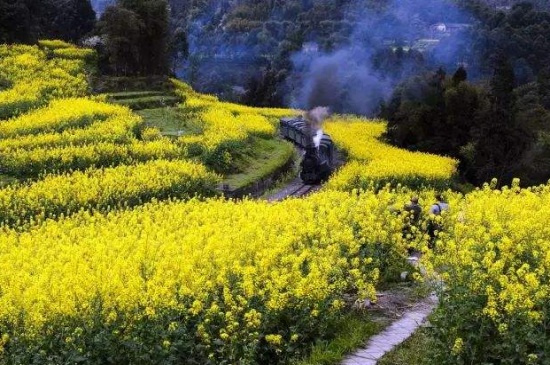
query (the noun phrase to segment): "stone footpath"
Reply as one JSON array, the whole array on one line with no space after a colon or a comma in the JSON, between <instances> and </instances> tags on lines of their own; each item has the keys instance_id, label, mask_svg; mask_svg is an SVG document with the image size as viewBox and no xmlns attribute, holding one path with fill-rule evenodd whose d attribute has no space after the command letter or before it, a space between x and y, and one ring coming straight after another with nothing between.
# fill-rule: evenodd
<instances>
[{"instance_id":1,"label":"stone footpath","mask_svg":"<svg viewBox=\"0 0 550 365\"><path fill-rule=\"evenodd\" d=\"M384 355L392 350L407 339L425 322L427 318L432 312L436 306L437 302L437 296L433 295L428 298L418 303L411 309L403 313L402 318L393 323L381 333L371 338L367 344L367 347L359 350L345 359L342 365L376 365L377 361L381 359Z\"/></svg>"}]
</instances>

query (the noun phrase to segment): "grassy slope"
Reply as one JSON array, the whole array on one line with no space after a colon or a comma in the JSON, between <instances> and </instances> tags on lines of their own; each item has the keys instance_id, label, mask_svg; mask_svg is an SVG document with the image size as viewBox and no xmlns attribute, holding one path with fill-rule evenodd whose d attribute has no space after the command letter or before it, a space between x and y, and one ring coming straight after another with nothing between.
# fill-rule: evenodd
<instances>
[{"instance_id":1,"label":"grassy slope","mask_svg":"<svg viewBox=\"0 0 550 365\"><path fill-rule=\"evenodd\" d=\"M287 162L294 155L294 148L290 143L276 139L271 139L253 138L247 154L242 154L236 162L239 173L227 176L223 183L229 185L231 189L237 189L248 185L269 175ZM172 136L179 136L200 133L200 129L185 117L182 112L178 107L164 107L166 108L147 109L135 112L143 117L146 125L159 128L163 135Z\"/></svg>"},{"instance_id":2,"label":"grassy slope","mask_svg":"<svg viewBox=\"0 0 550 365\"><path fill-rule=\"evenodd\" d=\"M171 95L153 95L145 96L125 97L121 97L115 94L113 98L107 99L111 102L125 106L127 106L133 110L140 110L152 108L157 108L167 106L173 106L182 101L179 97ZM117 100L115 97L119 97Z\"/></svg>"},{"instance_id":3,"label":"grassy slope","mask_svg":"<svg viewBox=\"0 0 550 365\"><path fill-rule=\"evenodd\" d=\"M275 139L269 140L258 138L254 138L250 150L251 154L241 156L238 162L240 173L230 175L225 178L223 183L228 185L233 189L237 189L248 185L269 175L287 162L294 154L294 148L290 143Z\"/></svg>"},{"instance_id":4,"label":"grassy slope","mask_svg":"<svg viewBox=\"0 0 550 365\"><path fill-rule=\"evenodd\" d=\"M177 107L163 107L165 108L146 109L135 112L143 118L147 126L153 126L158 128L163 135L173 136L193 134L200 133L200 129L191 122L186 119L182 114L181 110Z\"/></svg>"},{"instance_id":5,"label":"grassy slope","mask_svg":"<svg viewBox=\"0 0 550 365\"><path fill-rule=\"evenodd\" d=\"M379 298L379 302L373 307L363 311L353 310L334 326L334 338L330 341L321 341L314 345L310 355L301 361L292 363L295 365L338 365L349 354L364 346L372 336L380 332L394 321L401 317L403 309L429 295L430 290L428 286L422 284L405 282L403 283L387 283L379 288L384 294L383 298ZM422 362L416 362L415 354L423 358L426 352L415 350L414 346L420 346L421 342L417 342L404 353L400 352L385 360L384 365L428 365ZM420 340L425 341L427 337L423 336ZM398 360L402 362L392 362Z\"/></svg>"},{"instance_id":6,"label":"grassy slope","mask_svg":"<svg viewBox=\"0 0 550 365\"><path fill-rule=\"evenodd\" d=\"M126 92L120 92L108 94L108 98L114 100L119 100L132 99L142 97L160 96L165 95L165 92L161 91L130 91Z\"/></svg>"},{"instance_id":7,"label":"grassy slope","mask_svg":"<svg viewBox=\"0 0 550 365\"><path fill-rule=\"evenodd\" d=\"M430 339L426 329L421 329L395 349L382 358L378 363L378 365L429 365L428 357L429 359Z\"/></svg>"},{"instance_id":8,"label":"grassy slope","mask_svg":"<svg viewBox=\"0 0 550 365\"><path fill-rule=\"evenodd\" d=\"M301 361L293 363L293 365L335 365L341 362L347 354L362 346L368 339L382 330L384 326L382 323L373 321L372 317L368 314L352 313L342 319L334 328L335 338L330 341L320 341L313 346L311 353L307 358Z\"/></svg>"},{"instance_id":9,"label":"grassy slope","mask_svg":"<svg viewBox=\"0 0 550 365\"><path fill-rule=\"evenodd\" d=\"M0 188L1 188L9 184L14 183L18 181L17 179L11 176L0 174Z\"/></svg>"}]
</instances>

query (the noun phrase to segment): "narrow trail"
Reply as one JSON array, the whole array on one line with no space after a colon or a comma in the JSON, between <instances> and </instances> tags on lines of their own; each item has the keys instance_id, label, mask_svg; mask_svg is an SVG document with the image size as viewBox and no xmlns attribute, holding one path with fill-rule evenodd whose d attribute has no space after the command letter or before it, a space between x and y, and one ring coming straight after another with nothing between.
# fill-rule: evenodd
<instances>
[{"instance_id":1,"label":"narrow trail","mask_svg":"<svg viewBox=\"0 0 550 365\"><path fill-rule=\"evenodd\" d=\"M367 343L365 348L358 350L346 358L341 365L376 365L378 361L386 354L402 343L407 339L421 326L426 322L427 318L433 311L437 305L437 296L433 295L419 302L415 303L412 308L404 312L401 318L393 323L378 335L372 337Z\"/></svg>"},{"instance_id":2,"label":"narrow trail","mask_svg":"<svg viewBox=\"0 0 550 365\"><path fill-rule=\"evenodd\" d=\"M426 298L414 303L399 315L399 319L395 320L383 331L377 335L370 338L365 347L356 351L345 359L341 365L376 365L381 358L401 344L410 337L425 323L429 316L437 306L438 300L436 293L432 293ZM421 256L417 253L409 257L409 263L418 268L425 274L425 270L420 263Z\"/></svg>"}]
</instances>

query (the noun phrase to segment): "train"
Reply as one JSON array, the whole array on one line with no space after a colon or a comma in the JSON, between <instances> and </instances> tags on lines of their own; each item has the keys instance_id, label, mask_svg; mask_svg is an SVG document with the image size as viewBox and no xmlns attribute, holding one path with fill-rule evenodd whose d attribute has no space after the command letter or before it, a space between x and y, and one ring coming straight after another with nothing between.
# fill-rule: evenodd
<instances>
[{"instance_id":1,"label":"train","mask_svg":"<svg viewBox=\"0 0 550 365\"><path fill-rule=\"evenodd\" d=\"M335 162L335 150L333 142L330 136L323 133L316 136L317 131L313 133L309 124L303 117L289 117L280 119L280 132L282 137L292 142L305 151L300 166L300 177L304 184L313 185L326 181L334 170ZM317 137L317 142L314 141Z\"/></svg>"}]
</instances>

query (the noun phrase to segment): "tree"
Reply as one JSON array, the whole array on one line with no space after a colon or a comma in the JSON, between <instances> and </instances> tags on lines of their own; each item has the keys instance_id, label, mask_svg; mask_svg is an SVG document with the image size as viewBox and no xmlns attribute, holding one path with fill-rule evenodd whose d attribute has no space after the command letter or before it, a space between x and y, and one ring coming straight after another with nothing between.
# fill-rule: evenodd
<instances>
[{"instance_id":1,"label":"tree","mask_svg":"<svg viewBox=\"0 0 550 365\"><path fill-rule=\"evenodd\" d=\"M242 103L253 106L282 106L283 104L282 96L279 91L280 87L280 83L284 77L280 77L283 75L278 75L273 68L269 67L268 69L264 70L260 76L251 78L248 83L247 88L242 100Z\"/></svg>"},{"instance_id":2,"label":"tree","mask_svg":"<svg viewBox=\"0 0 550 365\"><path fill-rule=\"evenodd\" d=\"M528 126L520 124L514 110L516 98L514 91L514 72L509 60L504 54L498 53L494 59L494 74L490 84L490 102L477 114L477 124L474 128L473 135L476 142L475 155L473 163L476 173L476 182L481 183L496 177L502 183L509 183L520 171L520 164L525 153L535 140L535 131Z\"/></svg>"},{"instance_id":3,"label":"tree","mask_svg":"<svg viewBox=\"0 0 550 365\"><path fill-rule=\"evenodd\" d=\"M36 16L37 7L37 3L30 0L0 0L0 43L32 43L36 42L38 35L38 24Z\"/></svg>"},{"instance_id":4,"label":"tree","mask_svg":"<svg viewBox=\"0 0 550 365\"><path fill-rule=\"evenodd\" d=\"M73 0L71 12L72 12L72 17L71 21L68 25L67 39L71 40L75 42L79 40L84 36L91 32L94 28L96 23L96 14L92 7L90 0Z\"/></svg>"},{"instance_id":5,"label":"tree","mask_svg":"<svg viewBox=\"0 0 550 365\"><path fill-rule=\"evenodd\" d=\"M101 32L105 39L110 56L113 72L126 75L141 75L164 74L168 72L168 36L169 14L167 0L118 0L117 4L107 8L100 21Z\"/></svg>"},{"instance_id":6,"label":"tree","mask_svg":"<svg viewBox=\"0 0 550 365\"><path fill-rule=\"evenodd\" d=\"M34 43L40 38L56 38L72 42L76 42L94 29L96 18L90 0L0 0L0 43Z\"/></svg>"},{"instance_id":7,"label":"tree","mask_svg":"<svg viewBox=\"0 0 550 365\"><path fill-rule=\"evenodd\" d=\"M189 46L186 32L183 28L179 27L173 31L170 39L168 52L170 55L172 68L176 66L176 65L184 60L188 59L189 55ZM176 73L173 69L171 73Z\"/></svg>"},{"instance_id":8,"label":"tree","mask_svg":"<svg viewBox=\"0 0 550 365\"><path fill-rule=\"evenodd\" d=\"M454 74L452 79L455 86L461 83L462 82L466 81L468 76L467 73L466 69L462 66L460 66L456 71Z\"/></svg>"},{"instance_id":9,"label":"tree","mask_svg":"<svg viewBox=\"0 0 550 365\"><path fill-rule=\"evenodd\" d=\"M101 31L105 38L106 49L111 67L113 72L118 75L127 75L136 74L140 60L139 44L141 28L143 27L143 23L139 19L137 14L130 10L119 6L110 6L105 11L102 16L99 24Z\"/></svg>"},{"instance_id":10,"label":"tree","mask_svg":"<svg viewBox=\"0 0 550 365\"><path fill-rule=\"evenodd\" d=\"M52 38L65 40L75 43L91 32L94 28L96 23L96 15L89 0L71 0L67 1L59 0L46 0L44 4L41 18L40 33L40 38Z\"/></svg>"}]
</instances>

